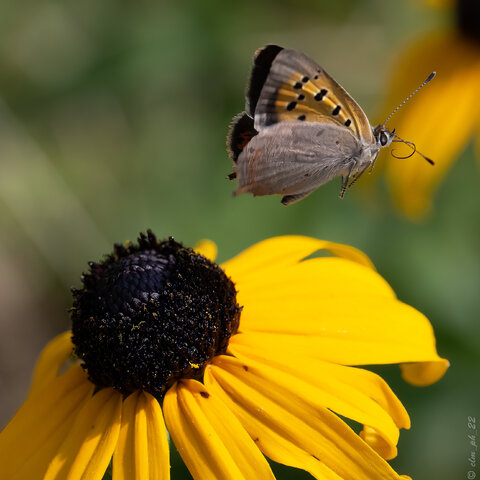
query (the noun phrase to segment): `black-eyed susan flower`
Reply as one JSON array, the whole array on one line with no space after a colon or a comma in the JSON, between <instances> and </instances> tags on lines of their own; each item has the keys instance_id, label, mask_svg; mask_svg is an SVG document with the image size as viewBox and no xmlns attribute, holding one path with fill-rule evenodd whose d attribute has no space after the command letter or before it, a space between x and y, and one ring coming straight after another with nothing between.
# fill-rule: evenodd
<instances>
[{"instance_id":1,"label":"black-eyed susan flower","mask_svg":"<svg viewBox=\"0 0 480 480\"><path fill-rule=\"evenodd\" d=\"M400 57L395 66L384 113L389 112L417 87L419 79L433 71L437 71L437 77L408 106L400 110L391 121L402 138L414 141L419 150L435 161L434 168L415 155L407 159L385 161L387 178L396 205L402 213L413 219L423 217L430 210L434 191L474 134L480 139L480 110L477 105L480 94L480 2L476 0L430 0L431 5L450 6L454 25L450 29L430 34L414 42Z\"/></svg>"},{"instance_id":2,"label":"black-eyed susan flower","mask_svg":"<svg viewBox=\"0 0 480 480\"><path fill-rule=\"evenodd\" d=\"M418 311L400 301L366 256L352 247L300 236L277 237L259 243L219 266L212 262L216 251L211 242L203 242L195 252L170 239L159 243L151 232L134 245L120 246L101 263L91 263L80 290L74 290L71 331L56 337L41 353L28 398L0 435L0 479L100 480L111 463L113 480L149 480L170 478L168 432L194 479L274 479L266 458L307 471L318 479L400 479L385 460L394 457L400 428L410 428L408 413L381 377L357 366L400 362L405 380L421 386L439 380L449 364L436 353L434 336L428 320ZM364 426L358 435L340 417L346 417ZM329 252L330 256L313 256L318 251ZM69 358L70 364L66 371L60 370Z\"/></svg>"}]
</instances>

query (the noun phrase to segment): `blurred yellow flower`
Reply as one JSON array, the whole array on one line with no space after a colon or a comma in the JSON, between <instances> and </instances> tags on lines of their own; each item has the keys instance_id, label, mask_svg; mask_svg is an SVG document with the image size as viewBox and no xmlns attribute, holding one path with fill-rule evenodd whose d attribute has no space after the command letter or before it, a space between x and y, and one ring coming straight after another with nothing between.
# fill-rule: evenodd
<instances>
[{"instance_id":1,"label":"blurred yellow flower","mask_svg":"<svg viewBox=\"0 0 480 480\"><path fill-rule=\"evenodd\" d=\"M274 479L264 455L278 462L310 472L317 479L381 480L402 478L384 461L395 456L400 428L410 428L409 414L380 376L354 365L401 363L404 379L419 386L437 381L444 373L449 363L437 355L432 329L425 316L399 300L365 255L352 247L300 236L277 237L258 243L219 267L202 255L215 256L216 247L203 240L196 253L173 241L158 242L152 234L140 238L139 245L119 246L102 264L93 264L83 278L84 287L74 292L73 332L66 332L50 342L39 358L30 395L0 435L0 479L37 479L100 480L111 461L113 480L149 480L170 478L167 429L194 479ZM59 370L73 350L85 365L83 369L78 361L60 375ZM340 417L364 424L359 436ZM164 373L159 364L181 369ZM205 344L211 355L205 358L200 354ZM162 342L174 332L176 337L167 345ZM164 347L158 358L154 356L159 345ZM314 256L319 251L328 255Z\"/></svg>"},{"instance_id":2,"label":"blurred yellow flower","mask_svg":"<svg viewBox=\"0 0 480 480\"><path fill-rule=\"evenodd\" d=\"M454 4L455 0L425 0L425 3L430 6L443 8L446 7L452 6Z\"/></svg>"},{"instance_id":3,"label":"blurred yellow flower","mask_svg":"<svg viewBox=\"0 0 480 480\"><path fill-rule=\"evenodd\" d=\"M401 56L394 69L384 112L388 113L418 86L419 79L432 71L437 71L437 76L408 106L399 110L392 123L401 137L414 142L420 151L435 161L434 168L416 155L406 159L385 162L388 180L395 203L402 213L412 219L421 218L430 210L435 189L474 134L480 135L480 108L478 108L480 95L480 2L476 0L459 0L454 3L457 28L427 36L412 44Z\"/></svg>"}]
</instances>

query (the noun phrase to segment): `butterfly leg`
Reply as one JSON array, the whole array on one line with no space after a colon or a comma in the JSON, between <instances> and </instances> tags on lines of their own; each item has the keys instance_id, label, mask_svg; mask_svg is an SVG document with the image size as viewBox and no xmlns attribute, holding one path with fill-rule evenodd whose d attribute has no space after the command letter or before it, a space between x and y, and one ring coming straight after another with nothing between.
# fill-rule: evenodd
<instances>
[{"instance_id":1,"label":"butterfly leg","mask_svg":"<svg viewBox=\"0 0 480 480\"><path fill-rule=\"evenodd\" d=\"M369 165L366 166L366 167L357 174L355 176L352 181L348 184L347 188L351 188L352 186L361 176L369 167Z\"/></svg>"},{"instance_id":2,"label":"butterfly leg","mask_svg":"<svg viewBox=\"0 0 480 480\"><path fill-rule=\"evenodd\" d=\"M351 177L352 171L357 162L353 159L352 158L348 164L349 166L348 174L346 176L342 176L342 183L341 190L339 196L339 198L343 198L346 190L349 186L350 179Z\"/></svg>"},{"instance_id":3,"label":"butterfly leg","mask_svg":"<svg viewBox=\"0 0 480 480\"><path fill-rule=\"evenodd\" d=\"M379 152L378 152L371 163L369 171L369 173L371 173L375 165L377 159L379 155Z\"/></svg>"},{"instance_id":4,"label":"butterfly leg","mask_svg":"<svg viewBox=\"0 0 480 480\"><path fill-rule=\"evenodd\" d=\"M351 188L354 183L358 180L367 169L369 169L369 173L373 172L372 171L379 154L378 152L377 154L372 161L370 165L368 165L362 170L357 174L355 176L352 181L348 184L347 188Z\"/></svg>"}]
</instances>

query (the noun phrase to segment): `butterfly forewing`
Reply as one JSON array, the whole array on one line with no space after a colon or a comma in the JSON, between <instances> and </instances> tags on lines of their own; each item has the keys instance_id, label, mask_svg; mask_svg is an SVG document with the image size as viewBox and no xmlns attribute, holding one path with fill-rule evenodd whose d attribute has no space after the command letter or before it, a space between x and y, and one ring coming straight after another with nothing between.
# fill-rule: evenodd
<instances>
[{"instance_id":1,"label":"butterfly forewing","mask_svg":"<svg viewBox=\"0 0 480 480\"><path fill-rule=\"evenodd\" d=\"M266 46L256 57L256 61L262 62L264 58L270 60L268 75L264 76L265 68L258 68L262 73L265 79L258 98L254 101L255 107L254 116L256 129L259 130L279 122L290 121L302 121L326 123L333 123L347 128L358 138L366 142L373 142L373 136L370 124L364 112L342 87L329 76L318 64L302 53L292 50L282 49L277 52L272 61L269 49L279 49L275 46ZM258 85L259 80L254 71L251 82Z\"/></svg>"}]
</instances>

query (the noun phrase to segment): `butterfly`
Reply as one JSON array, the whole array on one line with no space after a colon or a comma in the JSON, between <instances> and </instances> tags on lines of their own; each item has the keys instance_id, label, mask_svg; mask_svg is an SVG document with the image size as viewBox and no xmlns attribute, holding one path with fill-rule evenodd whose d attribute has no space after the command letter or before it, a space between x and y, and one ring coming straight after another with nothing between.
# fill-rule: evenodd
<instances>
[{"instance_id":1,"label":"butterfly","mask_svg":"<svg viewBox=\"0 0 480 480\"><path fill-rule=\"evenodd\" d=\"M340 196L369 168L373 168L381 148L389 146L393 140L406 143L416 151L415 144L403 140L383 124L372 127L365 113L352 97L318 64L303 53L273 45L268 45L256 51L251 76L246 92L245 111L233 118L227 140L227 148L234 165L234 172L228 177L238 179L238 188L233 194L251 193L255 196L272 195L283 195L281 202L285 205L290 205L306 197L319 187L338 176L342 178ZM393 113L435 75L434 71L427 80L395 109ZM432 164L431 160L421 155Z\"/></svg>"}]
</instances>

